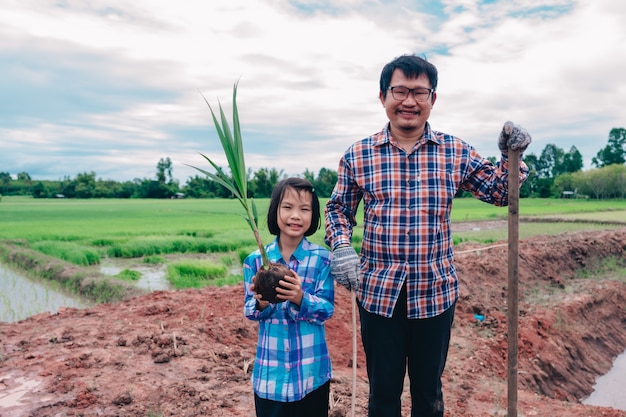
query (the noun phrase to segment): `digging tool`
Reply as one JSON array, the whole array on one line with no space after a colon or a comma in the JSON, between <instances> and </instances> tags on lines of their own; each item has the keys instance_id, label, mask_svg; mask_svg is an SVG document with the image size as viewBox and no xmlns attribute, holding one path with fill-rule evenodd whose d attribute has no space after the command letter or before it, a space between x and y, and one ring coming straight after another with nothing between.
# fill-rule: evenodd
<instances>
[{"instance_id":1,"label":"digging tool","mask_svg":"<svg viewBox=\"0 0 626 417\"><path fill-rule=\"evenodd\" d=\"M351 417L355 417L356 384L357 357L357 346L356 323L356 292L351 290L352 308L352 372L352 388Z\"/></svg>"},{"instance_id":2,"label":"digging tool","mask_svg":"<svg viewBox=\"0 0 626 417\"><path fill-rule=\"evenodd\" d=\"M509 157L508 166L508 260L508 302L507 318L508 326L507 330L508 338L508 361L507 394L508 400L507 417L517 417L517 393L518 353L518 262L519 252L518 248L519 238L519 189L520 185L519 176L519 150L508 150Z\"/></svg>"}]
</instances>

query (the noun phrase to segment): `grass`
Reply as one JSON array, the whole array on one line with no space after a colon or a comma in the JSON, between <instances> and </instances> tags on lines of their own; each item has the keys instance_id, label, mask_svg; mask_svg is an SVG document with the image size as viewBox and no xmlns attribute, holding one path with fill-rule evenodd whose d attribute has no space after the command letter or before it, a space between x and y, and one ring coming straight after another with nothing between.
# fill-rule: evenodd
<instances>
[{"instance_id":1,"label":"grass","mask_svg":"<svg viewBox=\"0 0 626 417\"><path fill-rule=\"evenodd\" d=\"M125 269L116 274L115 277L124 281L134 282L140 279L142 274L138 271L133 270L129 269Z\"/></svg>"},{"instance_id":2,"label":"grass","mask_svg":"<svg viewBox=\"0 0 626 417\"><path fill-rule=\"evenodd\" d=\"M96 249L82 246L73 242L55 241L47 240L45 241L36 241L30 246L34 249L47 255L67 261L77 265L84 266L95 265L100 263L100 255Z\"/></svg>"},{"instance_id":3,"label":"grass","mask_svg":"<svg viewBox=\"0 0 626 417\"><path fill-rule=\"evenodd\" d=\"M622 211L622 216L626 210L626 200L588 200L566 199L520 199L519 216L541 217L546 216L574 216L578 218L581 213L588 213L585 215L596 219L613 218L615 214L609 213ZM506 219L508 215L508 207L495 207L471 198L454 199L451 216L452 222Z\"/></svg>"},{"instance_id":4,"label":"grass","mask_svg":"<svg viewBox=\"0 0 626 417\"><path fill-rule=\"evenodd\" d=\"M147 264L167 264L170 279L176 288L194 287L206 285L223 285L239 282L243 277L229 274L233 262L241 263L246 256L256 249L256 243L237 200L232 199L136 200L92 199L88 200L34 199L26 197L5 197L0 204L0 249L8 244L23 251L20 268L28 269L36 252L81 268L99 264L104 257L137 259ZM589 229L603 229L609 227L601 223L620 221L626 217L626 200L595 201L583 200L523 199L519 201L521 217L580 219L599 223L521 223L520 228L520 239L540 234L552 234ZM454 199L451 216L452 222L507 219L507 207L495 207L471 198ZM38 274L45 277L62 276L63 285L92 293L101 289L97 279L83 285L82 280L89 274L78 272L69 277L60 273L68 268L62 264L40 266ZM474 241L488 243L507 240L507 227L501 229L454 232L454 242ZM265 216L270 199L258 199L256 203L261 221L259 225L262 240L268 244L274 237L268 233ZM168 261L164 255L192 256L198 254L216 254L210 258L219 260L219 264L202 264L192 260ZM362 240L362 210L356 216L358 224L354 230L353 243L358 249ZM325 244L323 227L308 239L319 244ZM13 250L0 250L0 261L9 262L9 254ZM119 296L119 289L113 288L107 298ZM125 273L122 278L131 281L137 279Z\"/></svg>"},{"instance_id":5,"label":"grass","mask_svg":"<svg viewBox=\"0 0 626 417\"><path fill-rule=\"evenodd\" d=\"M626 259L614 256L610 256L599 260L596 264L589 265L584 268L577 271L577 278L588 279L599 279L600 277L603 279L614 279L622 282L626 282Z\"/></svg>"},{"instance_id":6,"label":"grass","mask_svg":"<svg viewBox=\"0 0 626 417\"><path fill-rule=\"evenodd\" d=\"M575 231L596 230L602 230L612 226L603 225L598 219L599 223L592 223L538 222L531 222L529 223L521 222L519 226L519 233L520 239L525 239L539 235L555 235L563 233ZM486 244L508 240L508 228L506 225L502 228L492 229L484 229L468 231L460 231L454 233L454 244L472 241ZM626 216L626 213L621 214Z\"/></svg>"},{"instance_id":7,"label":"grass","mask_svg":"<svg viewBox=\"0 0 626 417\"><path fill-rule=\"evenodd\" d=\"M197 288L219 282L216 280L226 278L228 271L227 266L213 263L208 261L200 260L186 260L173 262L167 266L167 279L176 289L189 288Z\"/></svg>"}]
</instances>

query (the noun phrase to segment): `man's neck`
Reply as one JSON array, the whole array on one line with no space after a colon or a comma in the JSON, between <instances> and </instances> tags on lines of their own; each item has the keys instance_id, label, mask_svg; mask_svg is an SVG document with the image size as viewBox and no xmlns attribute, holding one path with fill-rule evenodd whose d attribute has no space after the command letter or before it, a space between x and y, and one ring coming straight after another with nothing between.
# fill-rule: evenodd
<instances>
[{"instance_id":1,"label":"man's neck","mask_svg":"<svg viewBox=\"0 0 626 417\"><path fill-rule=\"evenodd\" d=\"M420 129L403 130L393 127L390 126L390 131L392 136L399 146L407 152L409 152L419 140L423 138L425 130L425 126Z\"/></svg>"}]
</instances>

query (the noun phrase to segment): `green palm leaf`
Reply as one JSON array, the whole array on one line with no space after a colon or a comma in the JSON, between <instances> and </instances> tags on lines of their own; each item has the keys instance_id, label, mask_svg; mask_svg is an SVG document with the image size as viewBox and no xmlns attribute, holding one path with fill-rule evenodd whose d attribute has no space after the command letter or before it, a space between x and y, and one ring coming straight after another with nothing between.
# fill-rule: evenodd
<instances>
[{"instance_id":1,"label":"green palm leaf","mask_svg":"<svg viewBox=\"0 0 626 417\"><path fill-rule=\"evenodd\" d=\"M227 118L221 104L219 104L219 120L207 99L202 95L211 112L212 118L231 173L230 177L216 164L208 157L201 153L200 155L210 163L215 173L194 166L188 165L205 174L209 178L227 189L238 199L245 211L244 218L252 230L263 259L264 266L269 268L270 262L268 258L258 230L258 215L256 205L253 199L247 196L248 187L247 180L247 173L238 110L236 103L237 83L235 83L233 89L233 130L231 131Z\"/></svg>"}]
</instances>

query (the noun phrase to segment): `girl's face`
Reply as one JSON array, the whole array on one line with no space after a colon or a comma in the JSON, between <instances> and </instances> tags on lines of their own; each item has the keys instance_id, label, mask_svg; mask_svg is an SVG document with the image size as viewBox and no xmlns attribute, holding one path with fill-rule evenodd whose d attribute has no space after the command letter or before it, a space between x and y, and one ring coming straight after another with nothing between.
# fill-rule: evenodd
<instances>
[{"instance_id":1,"label":"girl's face","mask_svg":"<svg viewBox=\"0 0 626 417\"><path fill-rule=\"evenodd\" d=\"M311 225L312 219L312 194L308 192L304 191L299 192L292 188L287 187L279 206L277 216L277 223L281 232L281 236L287 236L295 238L302 238Z\"/></svg>"}]
</instances>

